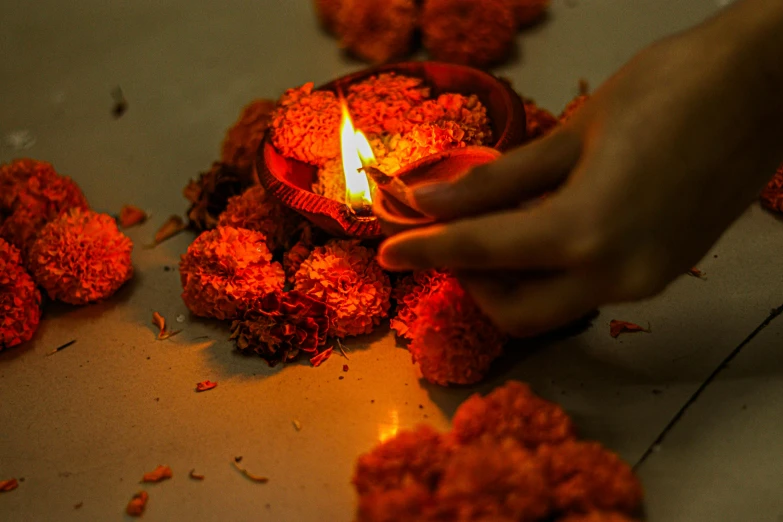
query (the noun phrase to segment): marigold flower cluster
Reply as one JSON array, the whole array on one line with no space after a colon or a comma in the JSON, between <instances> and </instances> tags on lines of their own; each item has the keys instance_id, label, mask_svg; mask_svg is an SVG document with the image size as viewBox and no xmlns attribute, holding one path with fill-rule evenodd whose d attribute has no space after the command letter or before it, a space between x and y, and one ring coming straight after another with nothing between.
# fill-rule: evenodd
<instances>
[{"instance_id":1,"label":"marigold flower cluster","mask_svg":"<svg viewBox=\"0 0 783 522\"><path fill-rule=\"evenodd\" d=\"M421 32L423 45L433 59L481 67L487 67L505 61L512 52L516 33L519 28L526 28L542 20L548 11L550 0L487 0L480 2L469 0L428 0L424 2L416 0L314 0L314 8L320 25L339 40L340 47L360 59L373 63L384 63L410 56L416 49L416 33Z\"/></svg>"},{"instance_id":2,"label":"marigold flower cluster","mask_svg":"<svg viewBox=\"0 0 783 522\"><path fill-rule=\"evenodd\" d=\"M0 319L0 350L13 347L31 339L38 327L41 316L41 295L35 283L22 264L22 258L18 249L6 241L0 238Z\"/></svg>"},{"instance_id":3,"label":"marigold flower cluster","mask_svg":"<svg viewBox=\"0 0 783 522\"><path fill-rule=\"evenodd\" d=\"M510 382L484 397L475 394L456 411L452 432L441 434L426 426L402 432L357 459L353 483L359 495L357 522L383 522L401 519L420 522L433 522L443 520L487 520L541 522L633 522L640 515L643 497L641 485L628 464L597 443L577 440L569 417L561 408L535 395L528 386L517 382Z\"/></svg>"},{"instance_id":4,"label":"marigold flower cluster","mask_svg":"<svg viewBox=\"0 0 783 522\"><path fill-rule=\"evenodd\" d=\"M30 250L28 264L31 273L36 281L47 293L50 298L76 305L82 305L108 298L133 276L131 257L133 242L120 231L114 218L106 214L76 208L45 225Z\"/></svg>"},{"instance_id":5,"label":"marigold flower cluster","mask_svg":"<svg viewBox=\"0 0 783 522\"><path fill-rule=\"evenodd\" d=\"M294 289L325 303L328 307L329 327L329 335L338 338L367 334L380 324L381 320L387 317L390 306L391 285L389 277L381 268L375 259L375 250L362 246L356 240L333 240L322 246L316 247L309 256L301 265L294 277Z\"/></svg>"},{"instance_id":6,"label":"marigold flower cluster","mask_svg":"<svg viewBox=\"0 0 783 522\"><path fill-rule=\"evenodd\" d=\"M408 347L424 378L439 385L458 384L470 384L478 382L486 375L492 362L502 354L506 338L482 312L460 285L455 277L445 272L430 270L415 273L402 279L395 288L394 296L398 304L397 316L391 320L391 326L400 337L410 340Z\"/></svg>"}]
</instances>

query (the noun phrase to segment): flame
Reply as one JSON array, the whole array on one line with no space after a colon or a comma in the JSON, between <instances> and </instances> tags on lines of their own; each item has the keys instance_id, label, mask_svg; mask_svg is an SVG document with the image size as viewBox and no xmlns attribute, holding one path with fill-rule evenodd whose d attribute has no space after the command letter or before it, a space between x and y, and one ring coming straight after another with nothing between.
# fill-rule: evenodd
<instances>
[{"instance_id":1,"label":"flame","mask_svg":"<svg viewBox=\"0 0 783 522\"><path fill-rule=\"evenodd\" d=\"M346 189L346 204L355 212L369 209L372 205L371 192L368 179L363 169L364 165L374 163L375 159L372 149L367 139L362 132L355 129L346 105L342 104L342 119L340 131L342 160Z\"/></svg>"}]
</instances>

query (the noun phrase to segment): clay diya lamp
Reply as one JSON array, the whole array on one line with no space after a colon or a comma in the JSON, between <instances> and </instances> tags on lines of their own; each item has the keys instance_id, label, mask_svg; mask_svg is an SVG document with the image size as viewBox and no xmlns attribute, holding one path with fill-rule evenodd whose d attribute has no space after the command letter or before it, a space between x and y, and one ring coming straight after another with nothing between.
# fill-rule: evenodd
<instances>
[{"instance_id":1,"label":"clay diya lamp","mask_svg":"<svg viewBox=\"0 0 783 522\"><path fill-rule=\"evenodd\" d=\"M471 146L463 148L453 149L425 157L404 167L393 177L386 176L374 169L367 169L378 187L373 196L373 212L381 224L384 235L392 235L406 230L435 224L436 219L426 214L417 207L413 194L416 189L429 184L454 182L475 167L494 161L502 155L497 149L486 147Z\"/></svg>"},{"instance_id":2,"label":"clay diya lamp","mask_svg":"<svg viewBox=\"0 0 783 522\"><path fill-rule=\"evenodd\" d=\"M434 97L446 92L477 96L486 108L495 139L490 148L503 152L524 143L526 126L524 105L518 94L504 82L485 72L470 67L436 62L404 62L369 68L340 78L318 88L338 93L347 92L349 86L378 74L389 73L421 78L429 86ZM317 169L313 166L285 157L275 149L268 136L257 152L254 172L259 182L272 194L289 207L306 217L310 222L334 236L367 239L377 238L383 235L381 220L371 213L357 213L348 202L337 201L314 193L311 188L317 176ZM445 180L454 178L453 168L458 175L476 164L480 157L487 161L488 154L483 147L466 147L422 159L405 169L405 185L423 183L428 176L437 176ZM396 203L387 201L385 197L383 208L373 204L373 209L382 208L384 223L390 224L391 210ZM391 225L386 228L391 231L395 225ZM375 193L386 193L382 190Z\"/></svg>"}]
</instances>

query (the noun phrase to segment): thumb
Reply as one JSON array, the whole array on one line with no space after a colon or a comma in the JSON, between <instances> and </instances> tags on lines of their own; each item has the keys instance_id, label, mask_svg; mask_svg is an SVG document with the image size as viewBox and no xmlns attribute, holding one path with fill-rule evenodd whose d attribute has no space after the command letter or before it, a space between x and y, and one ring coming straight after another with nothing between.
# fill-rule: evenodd
<instances>
[{"instance_id":1,"label":"thumb","mask_svg":"<svg viewBox=\"0 0 783 522\"><path fill-rule=\"evenodd\" d=\"M515 207L521 203L556 187L566 178L578 160L581 148L580 136L571 130L558 129L548 136L512 151L491 163L479 166L452 183L437 183L422 186L413 192L417 206L425 213L439 219L452 219Z\"/></svg>"}]
</instances>

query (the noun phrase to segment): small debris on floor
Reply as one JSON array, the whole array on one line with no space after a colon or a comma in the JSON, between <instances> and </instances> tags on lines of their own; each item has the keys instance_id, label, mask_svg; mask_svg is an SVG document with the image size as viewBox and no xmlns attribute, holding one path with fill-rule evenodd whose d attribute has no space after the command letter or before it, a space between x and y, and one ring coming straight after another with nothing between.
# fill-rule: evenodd
<instances>
[{"instance_id":1,"label":"small debris on floor","mask_svg":"<svg viewBox=\"0 0 783 522\"><path fill-rule=\"evenodd\" d=\"M120 86L118 86L112 90L111 95L114 102L112 109L112 114L115 119L118 119L124 115L128 108L128 103Z\"/></svg>"}]
</instances>

